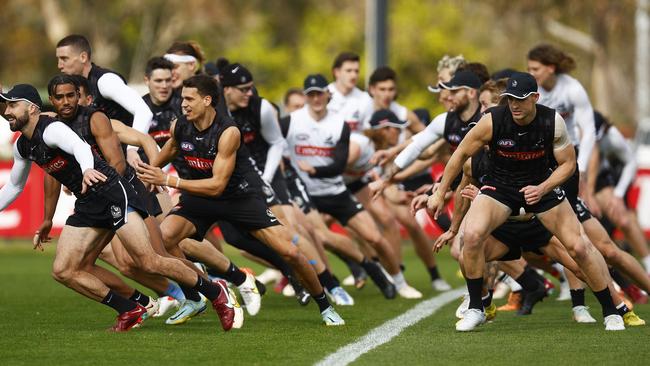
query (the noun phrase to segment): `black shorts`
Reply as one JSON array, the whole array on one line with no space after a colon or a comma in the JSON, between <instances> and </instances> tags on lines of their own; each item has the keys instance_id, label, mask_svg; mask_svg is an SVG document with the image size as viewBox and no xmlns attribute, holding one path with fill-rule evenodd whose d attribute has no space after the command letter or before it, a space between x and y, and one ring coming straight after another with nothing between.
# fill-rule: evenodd
<instances>
[{"instance_id":1,"label":"black shorts","mask_svg":"<svg viewBox=\"0 0 650 366\"><path fill-rule=\"evenodd\" d=\"M155 217L162 214L162 209L156 196L156 193L149 191L141 181L134 175L127 179L131 184L138 195L141 199L145 206L149 215Z\"/></svg>"},{"instance_id":2,"label":"black shorts","mask_svg":"<svg viewBox=\"0 0 650 366\"><path fill-rule=\"evenodd\" d=\"M137 212L143 219L149 216L144 203L130 184L125 179L120 177L115 182L111 182L101 194L94 194L76 200L75 204L74 213L66 220L66 225L77 227L87 227L108 229L114 232L128 222L128 212Z\"/></svg>"},{"instance_id":3,"label":"black shorts","mask_svg":"<svg viewBox=\"0 0 650 366\"><path fill-rule=\"evenodd\" d=\"M297 204L303 213L308 214L310 211L315 209L313 202L306 189L306 187L300 178L295 174L291 178L287 177L286 180L287 185L289 194L293 203Z\"/></svg>"},{"instance_id":4,"label":"black shorts","mask_svg":"<svg viewBox=\"0 0 650 366\"><path fill-rule=\"evenodd\" d=\"M521 257L522 251L527 251L542 254L540 249L548 244L553 235L546 229L538 219L534 218L532 220L526 221L507 221L492 232L492 236L507 246L510 251L497 260L502 261L514 260Z\"/></svg>"},{"instance_id":5,"label":"black shorts","mask_svg":"<svg viewBox=\"0 0 650 366\"><path fill-rule=\"evenodd\" d=\"M271 186L275 194L275 196L281 205L291 205L290 195L289 194L286 180L279 168L275 174L271 183Z\"/></svg>"},{"instance_id":6,"label":"black shorts","mask_svg":"<svg viewBox=\"0 0 650 366\"><path fill-rule=\"evenodd\" d=\"M574 173L561 187L565 192L568 200L570 204L576 215L581 223L593 218L589 210L582 200L578 196L579 188L579 184L580 176L577 168Z\"/></svg>"},{"instance_id":7,"label":"black shorts","mask_svg":"<svg viewBox=\"0 0 650 366\"><path fill-rule=\"evenodd\" d=\"M557 188L543 196L538 203L531 205L525 203L524 194L520 192L518 188L501 184L490 180L480 188L480 193L493 198L503 204L509 207L512 211L512 215L518 215L522 207L528 213L538 213L545 212L560 204L567 196L561 188Z\"/></svg>"},{"instance_id":8,"label":"black shorts","mask_svg":"<svg viewBox=\"0 0 650 366\"><path fill-rule=\"evenodd\" d=\"M407 191L415 191L424 185L430 185L434 183L433 179L427 171L425 174L421 174L407 179L402 182L399 186L402 190Z\"/></svg>"},{"instance_id":9,"label":"black shorts","mask_svg":"<svg viewBox=\"0 0 650 366\"><path fill-rule=\"evenodd\" d=\"M341 225L346 226L349 220L364 209L363 205L346 189L345 191L337 195L323 196L312 196L312 201L317 209L321 212L329 214L337 220Z\"/></svg>"},{"instance_id":10,"label":"black shorts","mask_svg":"<svg viewBox=\"0 0 650 366\"><path fill-rule=\"evenodd\" d=\"M362 190L364 188L369 184L369 180L362 178L359 179L349 183L345 183L347 188L350 193L355 194Z\"/></svg>"},{"instance_id":11,"label":"black shorts","mask_svg":"<svg viewBox=\"0 0 650 366\"><path fill-rule=\"evenodd\" d=\"M596 182L595 188L595 192L598 192L607 187L615 187L617 181L612 171L608 168L604 168L599 171Z\"/></svg>"},{"instance_id":12,"label":"black shorts","mask_svg":"<svg viewBox=\"0 0 650 366\"><path fill-rule=\"evenodd\" d=\"M196 231L192 238L201 242L207 232L214 223L218 221L226 221L231 223L235 227L244 231L252 231L281 224L276 218L265 203L263 198L257 195L253 195L235 198L217 200L209 198L192 195L183 192L180 196L179 203L170 211L169 215L178 215L188 220L195 226Z\"/></svg>"}]
</instances>

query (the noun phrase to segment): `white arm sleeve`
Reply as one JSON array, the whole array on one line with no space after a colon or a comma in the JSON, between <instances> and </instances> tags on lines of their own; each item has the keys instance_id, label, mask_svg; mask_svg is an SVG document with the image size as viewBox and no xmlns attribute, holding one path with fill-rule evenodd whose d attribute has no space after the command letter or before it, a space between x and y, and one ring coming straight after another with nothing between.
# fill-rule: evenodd
<instances>
[{"instance_id":1,"label":"white arm sleeve","mask_svg":"<svg viewBox=\"0 0 650 366\"><path fill-rule=\"evenodd\" d=\"M94 169L94 157L90 146L86 143L72 130L62 122L57 121L49 124L43 132L43 140L47 146L54 148L58 148L75 157L75 160L79 163L82 173L89 169Z\"/></svg>"},{"instance_id":2,"label":"white arm sleeve","mask_svg":"<svg viewBox=\"0 0 650 366\"><path fill-rule=\"evenodd\" d=\"M608 129L606 137L609 140L612 151L620 161L625 163L623 170L614 191L615 196L623 198L628 188L635 178L637 171L637 164L633 150L618 129L613 126Z\"/></svg>"},{"instance_id":3,"label":"white arm sleeve","mask_svg":"<svg viewBox=\"0 0 650 366\"><path fill-rule=\"evenodd\" d=\"M401 169L404 169L414 162L423 151L438 140L443 137L447 113L443 113L435 117L426 128L412 137L412 142L395 158L394 162L397 167Z\"/></svg>"},{"instance_id":4,"label":"white arm sleeve","mask_svg":"<svg viewBox=\"0 0 650 366\"><path fill-rule=\"evenodd\" d=\"M23 158L17 150L17 141L14 145L13 150L14 162L10 174L9 180L0 190L0 211L6 209L20 194L24 188L31 168L31 161Z\"/></svg>"},{"instance_id":5,"label":"white arm sleeve","mask_svg":"<svg viewBox=\"0 0 650 366\"><path fill-rule=\"evenodd\" d=\"M563 118L559 113L555 113L555 125L553 146L554 150L560 150L565 148L571 144L565 122Z\"/></svg>"},{"instance_id":6,"label":"white arm sleeve","mask_svg":"<svg viewBox=\"0 0 650 366\"><path fill-rule=\"evenodd\" d=\"M264 139L270 146L267 153L267 157L262 178L267 182L271 182L279 165L282 158L282 154L286 141L282 135L275 108L266 100L262 98L260 113L261 134Z\"/></svg>"},{"instance_id":7,"label":"white arm sleeve","mask_svg":"<svg viewBox=\"0 0 650 366\"><path fill-rule=\"evenodd\" d=\"M132 128L143 133L148 134L153 115L151 111L142 98L135 90L126 85L122 79L117 74L111 73L106 73L99 78L97 83L100 94L106 98L114 101L119 104L134 116Z\"/></svg>"},{"instance_id":8,"label":"white arm sleeve","mask_svg":"<svg viewBox=\"0 0 650 366\"><path fill-rule=\"evenodd\" d=\"M594 114L593 109L586 92L582 86L576 83L576 87L570 90L569 97L574 107L574 112L575 120L580 130L581 134L577 161L580 172L583 173L587 171L592 150L596 141Z\"/></svg>"}]
</instances>

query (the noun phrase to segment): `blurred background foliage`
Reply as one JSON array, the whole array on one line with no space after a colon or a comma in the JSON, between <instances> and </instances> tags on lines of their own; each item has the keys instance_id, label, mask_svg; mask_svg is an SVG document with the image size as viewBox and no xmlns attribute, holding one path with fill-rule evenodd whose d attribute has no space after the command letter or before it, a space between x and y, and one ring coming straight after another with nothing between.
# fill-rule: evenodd
<instances>
[{"instance_id":1,"label":"blurred background foliage","mask_svg":"<svg viewBox=\"0 0 650 366\"><path fill-rule=\"evenodd\" d=\"M364 32L365 2L336 0L218 0L108 0L0 0L1 47L0 56L0 83L7 86L20 82L28 82L43 87L57 71L53 45L68 33L81 33L89 38L93 47L93 59L97 64L119 71L132 83L141 83L146 60L151 56L161 55L174 40L195 40L200 44L208 60L224 57L245 64L252 71L261 94L278 103L287 88L299 85L307 73L319 72L331 79L331 63L337 53L348 49L364 55ZM507 67L524 70L527 50L541 42L551 42L576 57L579 66L573 73L590 92L592 103L619 124L635 125L634 86L634 15L636 2L632 0L607 1L529 0L389 0L388 35L388 60L399 76L400 102L411 108L426 107L434 112L440 110L435 96L426 91L426 85L436 80L436 63L444 54L463 54L467 60L485 63L491 72Z\"/></svg>"}]
</instances>

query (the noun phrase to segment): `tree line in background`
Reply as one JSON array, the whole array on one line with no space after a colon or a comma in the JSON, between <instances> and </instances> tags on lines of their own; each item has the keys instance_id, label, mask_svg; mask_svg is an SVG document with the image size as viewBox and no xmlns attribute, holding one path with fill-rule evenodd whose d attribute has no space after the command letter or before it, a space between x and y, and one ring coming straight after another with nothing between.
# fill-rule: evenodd
<instances>
[{"instance_id":1,"label":"tree line in background","mask_svg":"<svg viewBox=\"0 0 650 366\"><path fill-rule=\"evenodd\" d=\"M0 0L3 10L0 14L2 49L0 60L0 83L7 86L20 82L28 82L43 87L57 71L53 47L59 39L70 33L81 33L89 38L93 46L93 59L97 64L115 69L132 82L141 82L146 61L150 56L161 55L174 40L196 40L210 61L222 57L245 64L252 71L261 94L271 100L279 101L288 87L300 86L305 75L318 71L330 78L331 61L339 51L350 50L363 54L365 1L319 0L238 1L234 0L114 0L110 1L36 0ZM426 91L426 85L436 81L436 62L445 54L463 54L468 60L486 63L491 72L507 67L524 70L527 50L541 42L554 43L572 54L578 62L578 69L573 73L589 90L593 105L619 124L635 126L634 85L634 17L636 2L632 0L609 1L527 0L455 1L389 0L388 37L388 61L399 74L400 102L412 108L426 107L433 111L440 111L435 96Z\"/></svg>"}]
</instances>

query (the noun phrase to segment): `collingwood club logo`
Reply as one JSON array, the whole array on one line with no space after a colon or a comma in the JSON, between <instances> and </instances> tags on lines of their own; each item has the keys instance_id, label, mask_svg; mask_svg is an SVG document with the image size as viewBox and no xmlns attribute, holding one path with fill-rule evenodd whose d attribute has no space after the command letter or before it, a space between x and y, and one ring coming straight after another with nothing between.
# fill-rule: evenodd
<instances>
[{"instance_id":1,"label":"collingwood club logo","mask_svg":"<svg viewBox=\"0 0 650 366\"><path fill-rule=\"evenodd\" d=\"M122 217L122 212L121 208L115 205L112 205L110 208L111 216L112 214L113 219L117 219Z\"/></svg>"}]
</instances>

